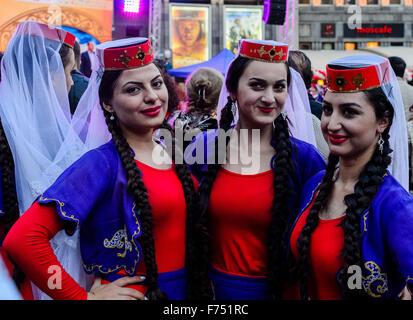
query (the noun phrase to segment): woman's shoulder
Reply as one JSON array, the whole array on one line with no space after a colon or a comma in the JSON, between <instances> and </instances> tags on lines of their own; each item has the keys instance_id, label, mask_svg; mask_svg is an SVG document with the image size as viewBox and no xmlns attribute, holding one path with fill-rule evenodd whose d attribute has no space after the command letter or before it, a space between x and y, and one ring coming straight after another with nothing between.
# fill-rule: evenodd
<instances>
[{"instance_id":1,"label":"woman's shoulder","mask_svg":"<svg viewBox=\"0 0 413 320\"><path fill-rule=\"evenodd\" d=\"M315 174L321 170L325 169L326 165L325 159L317 149L311 144L301 140L291 137L290 138L293 147L293 151L292 156L295 161L297 166L297 170L299 170L303 176L305 182L306 181Z\"/></svg>"},{"instance_id":2,"label":"woman's shoulder","mask_svg":"<svg viewBox=\"0 0 413 320\"><path fill-rule=\"evenodd\" d=\"M79 160L81 159L86 160L92 160L96 158L101 158L107 159L115 157L117 154L116 148L114 143L112 139L110 141L96 148L90 150L85 153Z\"/></svg>"},{"instance_id":3,"label":"woman's shoulder","mask_svg":"<svg viewBox=\"0 0 413 320\"><path fill-rule=\"evenodd\" d=\"M410 206L413 210L413 197L393 176L387 171L379 188L375 197L374 201L376 205L383 206L390 209L397 209L403 206Z\"/></svg>"},{"instance_id":4,"label":"woman's shoulder","mask_svg":"<svg viewBox=\"0 0 413 320\"><path fill-rule=\"evenodd\" d=\"M311 144L305 141L295 138L291 136L290 139L291 142L293 146L295 146L298 150L300 152L313 152L319 154L321 157L321 154L314 145Z\"/></svg>"},{"instance_id":5,"label":"woman's shoulder","mask_svg":"<svg viewBox=\"0 0 413 320\"><path fill-rule=\"evenodd\" d=\"M99 172L99 175L106 175L116 167L114 164L117 160L118 155L113 141L110 141L96 148L90 150L86 152L81 156L61 174L62 177L67 178L71 176L78 176L84 174L90 175Z\"/></svg>"}]
</instances>

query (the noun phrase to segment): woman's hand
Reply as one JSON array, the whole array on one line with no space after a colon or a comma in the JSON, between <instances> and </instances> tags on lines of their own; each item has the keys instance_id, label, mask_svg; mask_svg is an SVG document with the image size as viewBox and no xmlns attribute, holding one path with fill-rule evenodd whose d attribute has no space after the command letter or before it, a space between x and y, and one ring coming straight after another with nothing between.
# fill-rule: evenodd
<instances>
[{"instance_id":1,"label":"woman's hand","mask_svg":"<svg viewBox=\"0 0 413 320\"><path fill-rule=\"evenodd\" d=\"M128 288L124 288L125 286L141 282L146 278L142 276L135 276L133 277L124 277L120 278L115 281L108 284L102 285L101 282L101 278L96 278L94 283L92 287L88 293L87 300L146 300L144 294L134 289Z\"/></svg>"},{"instance_id":2,"label":"woman's hand","mask_svg":"<svg viewBox=\"0 0 413 320\"><path fill-rule=\"evenodd\" d=\"M412 300L412 297L409 291L407 285L399 295L400 299L403 300Z\"/></svg>"}]
</instances>

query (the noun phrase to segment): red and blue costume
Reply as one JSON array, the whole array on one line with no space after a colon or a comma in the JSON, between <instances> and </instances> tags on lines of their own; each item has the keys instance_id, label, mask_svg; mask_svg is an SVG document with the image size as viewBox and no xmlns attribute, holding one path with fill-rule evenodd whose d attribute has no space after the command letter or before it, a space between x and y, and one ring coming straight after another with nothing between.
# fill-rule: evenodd
<instances>
[{"instance_id":1,"label":"red and blue costume","mask_svg":"<svg viewBox=\"0 0 413 320\"><path fill-rule=\"evenodd\" d=\"M253 175L242 175L220 168L215 179L210 196L208 210L211 232L211 269L210 276L213 283L215 298L219 300L263 300L269 298L269 293L267 277L267 239L272 212L271 207L274 195L273 190L274 174L272 170ZM291 137L291 142L293 146L293 159L296 169L290 181L294 192L289 201L289 214L287 225L292 225L298 211L299 198L304 182L316 173L325 168L325 161L317 150L312 145ZM204 163L196 163L191 166L192 172L201 182L214 146L216 133L213 129L197 137L186 151L186 159L191 151L192 157L196 157L196 152L203 151ZM287 237L284 241L288 241Z\"/></svg>"},{"instance_id":2,"label":"red and blue costume","mask_svg":"<svg viewBox=\"0 0 413 320\"><path fill-rule=\"evenodd\" d=\"M145 274L145 268L140 241L141 231L140 214L132 195L126 190L127 184L126 175L113 141L111 141L98 148L88 152L65 171L56 181L19 220L6 238L5 245L6 249L39 287L43 291L55 299L86 299L87 293L64 271L62 290L51 290L47 288L47 280L50 276L46 269L51 265L59 265L48 242L59 231L63 228L71 235L76 228L80 228L80 245L84 270L104 279L103 283L111 282L124 275L132 276L138 274ZM152 208L156 261L159 275L158 280L160 289L167 293L169 299L177 300L186 298L185 239L186 206L182 186L173 166L167 170L158 170L137 161L138 166L142 173L142 178L148 191L148 199ZM143 283L132 287L144 293L147 289Z\"/></svg>"},{"instance_id":3,"label":"red and blue costume","mask_svg":"<svg viewBox=\"0 0 413 320\"><path fill-rule=\"evenodd\" d=\"M362 274L363 272L362 287L371 298L378 299L397 299L399 294L407 284L412 293L413 289L413 228L413 198L388 171L373 200L360 217L360 241L363 263ZM312 234L310 252L311 258L312 278L310 282L310 299L341 299L341 289L343 285L343 260L339 257L344 243L344 235L341 227L337 227L340 219L323 221ZM318 188L326 171L321 171L307 182L302 193L300 213L292 227L290 235L291 252L294 258L297 258L296 242L305 220L317 194Z\"/></svg>"}]
</instances>

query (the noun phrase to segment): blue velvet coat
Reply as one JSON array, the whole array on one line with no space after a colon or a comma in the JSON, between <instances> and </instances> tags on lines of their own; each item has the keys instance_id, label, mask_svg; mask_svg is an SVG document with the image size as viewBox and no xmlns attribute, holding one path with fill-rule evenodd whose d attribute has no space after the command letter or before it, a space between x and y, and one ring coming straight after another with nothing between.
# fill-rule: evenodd
<instances>
[{"instance_id":1,"label":"blue velvet coat","mask_svg":"<svg viewBox=\"0 0 413 320\"><path fill-rule=\"evenodd\" d=\"M413 282L413 197L387 172L382 183L369 207L364 211L360 218L360 242L364 266L363 268L362 286L369 296L376 299L396 299L398 295L407 284L412 288ZM326 171L321 171L309 180L304 187L300 203L300 212L291 228L291 232L301 215L311 203ZM336 277L340 287L344 285L342 280L342 267L337 273Z\"/></svg>"},{"instance_id":2,"label":"blue velvet coat","mask_svg":"<svg viewBox=\"0 0 413 320\"><path fill-rule=\"evenodd\" d=\"M80 228L80 247L85 270L89 273L93 272L97 275L102 276L113 274L123 269L129 275L135 275L137 264L141 261L142 253L141 247L137 241L141 234L141 224L138 217L139 211L135 210L136 206L133 197L127 190L127 178L113 140L95 149L89 151L62 173L52 186L45 191L38 199L39 204L55 203L60 218L71 223L76 228ZM70 234L73 230L67 230Z\"/></svg>"},{"instance_id":3,"label":"blue velvet coat","mask_svg":"<svg viewBox=\"0 0 413 320\"><path fill-rule=\"evenodd\" d=\"M290 226L294 221L299 209L299 200L305 182L318 172L325 169L325 161L321 155L315 147L305 142L294 138L290 138L293 148L292 158L295 165L295 170L292 175L290 182L293 192L289 200L289 214L287 218L287 226ZM213 281L215 297L218 300L265 300L270 298L268 282L266 278L262 278L241 276L234 276L212 269L209 275ZM212 163L215 159L215 152L216 130L210 130L200 134L188 147L185 152L185 159L190 166L193 174L202 183L202 179L207 170L207 164ZM287 257L288 237L288 232L286 232L283 242L283 248ZM222 143L221 148L226 148L225 143Z\"/></svg>"},{"instance_id":4,"label":"blue velvet coat","mask_svg":"<svg viewBox=\"0 0 413 320\"><path fill-rule=\"evenodd\" d=\"M71 235L76 227L80 229L80 249L85 271L104 278L109 281L114 281L122 276L117 273L123 269L128 276L135 276L138 264L142 261L142 250L138 240L142 233L138 210L133 197L127 190L127 178L120 157L112 140L98 148L88 152L61 174L54 184L37 199L40 204L55 203L59 217L70 224L65 231ZM170 300L182 300L186 298L186 268L158 274L158 280L159 288L165 292Z\"/></svg>"}]
</instances>

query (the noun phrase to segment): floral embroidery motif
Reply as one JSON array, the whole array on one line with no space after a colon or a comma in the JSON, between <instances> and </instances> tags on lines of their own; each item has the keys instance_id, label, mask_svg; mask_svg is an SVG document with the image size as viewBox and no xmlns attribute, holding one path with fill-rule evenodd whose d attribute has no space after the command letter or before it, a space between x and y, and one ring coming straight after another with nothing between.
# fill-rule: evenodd
<instances>
[{"instance_id":1,"label":"floral embroidery motif","mask_svg":"<svg viewBox=\"0 0 413 320\"><path fill-rule=\"evenodd\" d=\"M140 48L142 47L139 47L139 49L136 55L136 58L140 60L142 63L143 61L144 60L146 56L145 52Z\"/></svg>"},{"instance_id":2,"label":"floral embroidery motif","mask_svg":"<svg viewBox=\"0 0 413 320\"><path fill-rule=\"evenodd\" d=\"M362 218L363 220L363 227L364 225L362 233L363 235L367 230L367 223L369 211L367 211L363 214Z\"/></svg>"},{"instance_id":3,"label":"floral embroidery motif","mask_svg":"<svg viewBox=\"0 0 413 320\"><path fill-rule=\"evenodd\" d=\"M43 197L43 193L39 198L39 200L37 200L41 203L44 202L46 203L50 201L54 201L59 204L59 208L58 206L57 208L62 216L75 222L76 222L76 229L80 228L79 227L80 222L79 219L75 218L74 214L68 215L63 209L63 208L65 205L66 204L56 199L47 198Z\"/></svg>"},{"instance_id":4,"label":"floral embroidery motif","mask_svg":"<svg viewBox=\"0 0 413 320\"><path fill-rule=\"evenodd\" d=\"M103 244L105 248L115 248L120 249L124 248L124 252L122 253L117 253L117 256L120 257L124 258L126 256L127 252L128 251L132 252L132 245L130 241L128 241L127 233L126 231L126 227L125 225L124 229L118 230L114 235L111 240L105 239Z\"/></svg>"},{"instance_id":5,"label":"floral embroidery motif","mask_svg":"<svg viewBox=\"0 0 413 320\"><path fill-rule=\"evenodd\" d=\"M281 51L276 51L276 47L274 46L269 50L265 50L263 45L259 50L256 50L256 51L260 56L261 59L264 54L268 54L269 55L271 60L276 56L280 59L285 55L282 49L279 50Z\"/></svg>"},{"instance_id":6,"label":"floral embroidery motif","mask_svg":"<svg viewBox=\"0 0 413 320\"><path fill-rule=\"evenodd\" d=\"M336 79L335 78L335 83L339 88L340 92L347 83L347 80L341 75L338 75Z\"/></svg>"},{"instance_id":7,"label":"floral embroidery motif","mask_svg":"<svg viewBox=\"0 0 413 320\"><path fill-rule=\"evenodd\" d=\"M356 85L357 89L359 89L365 81L366 80L362 77L361 73L357 73L359 74L357 76L353 78L352 83Z\"/></svg>"},{"instance_id":8,"label":"floral embroidery motif","mask_svg":"<svg viewBox=\"0 0 413 320\"><path fill-rule=\"evenodd\" d=\"M366 271L371 273L365 277L363 276L362 283L363 281L363 287L366 292L371 296L376 298L380 298L384 293L388 291L387 280L387 274L381 272L380 268L377 264L372 261L367 261L364 265Z\"/></svg>"},{"instance_id":9,"label":"floral embroidery motif","mask_svg":"<svg viewBox=\"0 0 413 320\"><path fill-rule=\"evenodd\" d=\"M127 50L124 50L124 53L121 54L119 58L115 58L114 61L119 61L127 67L128 67L129 61L133 59L134 58L128 55L127 54Z\"/></svg>"}]
</instances>

